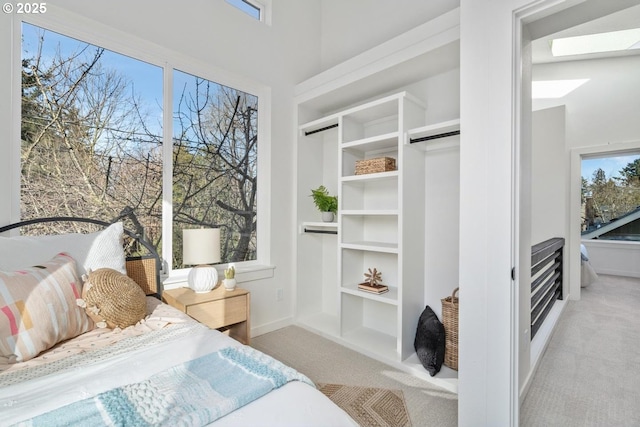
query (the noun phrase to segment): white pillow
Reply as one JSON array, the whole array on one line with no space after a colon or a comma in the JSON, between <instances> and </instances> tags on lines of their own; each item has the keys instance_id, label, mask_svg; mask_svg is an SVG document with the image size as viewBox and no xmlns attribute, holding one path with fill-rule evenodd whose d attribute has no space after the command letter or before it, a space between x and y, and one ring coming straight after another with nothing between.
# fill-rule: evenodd
<instances>
[{"instance_id":1,"label":"white pillow","mask_svg":"<svg viewBox=\"0 0 640 427\"><path fill-rule=\"evenodd\" d=\"M66 252L76 260L79 276L85 274L89 269L94 270L101 268L111 268L120 272L126 274L125 257L123 246L123 223L117 222L98 232L85 234L77 233L41 236L34 236L0 237L0 270L11 271L36 265L44 262L61 252Z\"/></svg>"}]
</instances>

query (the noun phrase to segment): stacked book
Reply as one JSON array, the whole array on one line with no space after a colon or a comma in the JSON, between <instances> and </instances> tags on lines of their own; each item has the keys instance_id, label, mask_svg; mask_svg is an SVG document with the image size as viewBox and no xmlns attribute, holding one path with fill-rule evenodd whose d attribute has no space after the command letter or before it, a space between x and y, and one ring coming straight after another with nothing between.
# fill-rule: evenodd
<instances>
[{"instance_id":1,"label":"stacked book","mask_svg":"<svg viewBox=\"0 0 640 427\"><path fill-rule=\"evenodd\" d=\"M388 292L388 288L386 285L378 284L372 284L368 282L366 282L358 284L358 289L368 292L377 294L381 294L387 292Z\"/></svg>"}]
</instances>

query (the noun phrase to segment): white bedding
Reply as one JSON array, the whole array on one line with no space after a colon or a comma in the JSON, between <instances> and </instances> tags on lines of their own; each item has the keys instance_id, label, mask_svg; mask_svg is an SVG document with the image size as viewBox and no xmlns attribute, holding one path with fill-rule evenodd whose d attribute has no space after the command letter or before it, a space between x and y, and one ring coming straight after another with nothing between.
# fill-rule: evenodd
<instances>
[{"instance_id":1,"label":"white bedding","mask_svg":"<svg viewBox=\"0 0 640 427\"><path fill-rule=\"evenodd\" d=\"M32 367L14 370L29 379L17 382L11 380L17 373L4 372L0 377L0 425L10 425L62 406L126 384L140 381L168 368L229 346L242 346L237 341L188 319L180 312L162 304L159 309L165 318L176 322L161 330L150 328L143 334L132 334L106 348L93 351L76 353L69 360L73 364L61 363L60 358L52 357L59 362L48 365L42 361L34 362ZM352 426L357 425L346 413L313 387L299 381L293 381L220 419L211 424L215 426L245 426L249 425L272 426ZM175 314L175 319L166 314Z\"/></svg>"}]
</instances>

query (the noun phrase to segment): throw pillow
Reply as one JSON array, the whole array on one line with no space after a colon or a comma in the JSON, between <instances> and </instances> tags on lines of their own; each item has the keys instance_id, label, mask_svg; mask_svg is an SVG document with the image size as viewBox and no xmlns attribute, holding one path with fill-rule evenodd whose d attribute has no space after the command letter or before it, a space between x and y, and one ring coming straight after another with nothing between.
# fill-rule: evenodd
<instances>
[{"instance_id":1,"label":"throw pillow","mask_svg":"<svg viewBox=\"0 0 640 427\"><path fill-rule=\"evenodd\" d=\"M85 275L88 270L109 267L126 274L125 259L123 244L123 223L117 222L98 232L85 234L79 233L39 236L0 237L0 270L11 271L44 262L60 252L66 252L76 260L79 276Z\"/></svg>"},{"instance_id":2,"label":"throw pillow","mask_svg":"<svg viewBox=\"0 0 640 427\"><path fill-rule=\"evenodd\" d=\"M29 360L60 342L77 336L93 328L93 324L84 311L77 307L76 300L80 296L81 282L77 275L75 260L67 254L63 253L40 265L11 272L0 271L0 355L9 363Z\"/></svg>"},{"instance_id":3,"label":"throw pillow","mask_svg":"<svg viewBox=\"0 0 640 427\"><path fill-rule=\"evenodd\" d=\"M87 313L94 321L98 327L119 328L123 329L137 323L146 316L146 297L144 292L133 279L115 270L108 268L103 268L90 272L83 286L82 299L79 303L85 307Z\"/></svg>"},{"instance_id":4,"label":"throw pillow","mask_svg":"<svg viewBox=\"0 0 640 427\"><path fill-rule=\"evenodd\" d=\"M418 322L414 345L418 358L426 370L433 376L439 372L444 361L445 347L445 331L444 326L430 307L427 304L421 315Z\"/></svg>"}]
</instances>

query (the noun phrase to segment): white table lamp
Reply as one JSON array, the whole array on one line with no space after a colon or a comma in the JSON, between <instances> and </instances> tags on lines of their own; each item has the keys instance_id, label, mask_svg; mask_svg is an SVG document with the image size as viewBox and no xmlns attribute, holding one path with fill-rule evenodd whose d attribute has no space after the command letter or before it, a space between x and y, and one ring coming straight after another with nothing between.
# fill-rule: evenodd
<instances>
[{"instance_id":1,"label":"white table lamp","mask_svg":"<svg viewBox=\"0 0 640 427\"><path fill-rule=\"evenodd\" d=\"M183 265L194 265L188 275L188 286L197 293L202 293L211 291L218 284L218 274L216 268L208 264L218 263L221 261L220 254L220 232L219 228L203 228L199 229L183 229Z\"/></svg>"}]
</instances>

